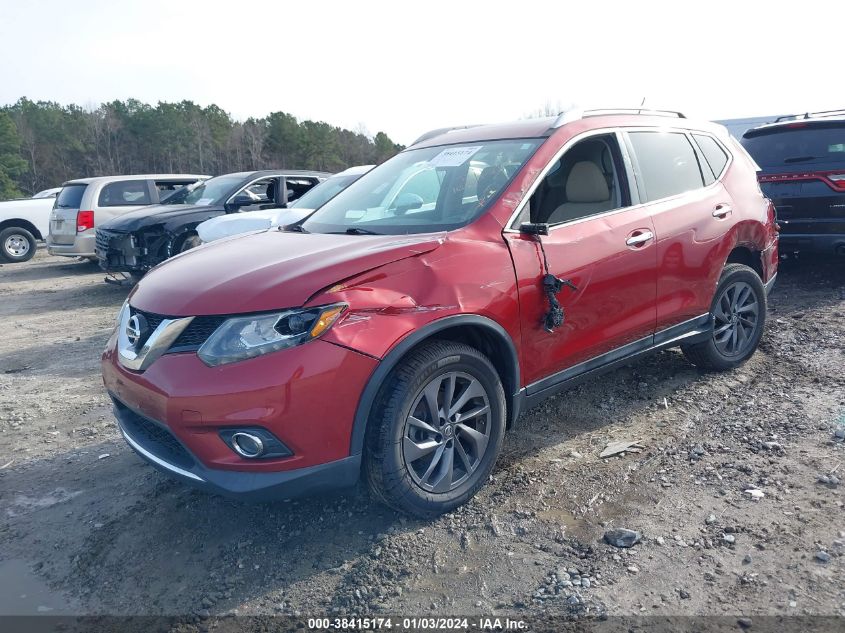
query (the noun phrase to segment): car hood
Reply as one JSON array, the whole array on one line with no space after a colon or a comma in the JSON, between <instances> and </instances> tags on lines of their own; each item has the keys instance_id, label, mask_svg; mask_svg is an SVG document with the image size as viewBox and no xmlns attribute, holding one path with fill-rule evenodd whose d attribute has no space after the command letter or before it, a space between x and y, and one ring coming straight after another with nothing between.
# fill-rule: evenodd
<instances>
[{"instance_id":1,"label":"car hood","mask_svg":"<svg viewBox=\"0 0 845 633\"><path fill-rule=\"evenodd\" d=\"M198 225L196 229L201 240L207 243L227 237L254 231L265 230L276 226L292 224L303 219L312 213L314 209L305 209L294 208L290 209L278 209L236 213L219 216L205 221Z\"/></svg>"},{"instance_id":2,"label":"car hood","mask_svg":"<svg viewBox=\"0 0 845 633\"><path fill-rule=\"evenodd\" d=\"M145 227L164 222L172 218L203 211L219 213L223 211L223 207L218 205L180 205L154 205L141 208L118 216L100 226L104 229L122 232L132 232Z\"/></svg>"},{"instance_id":3,"label":"car hood","mask_svg":"<svg viewBox=\"0 0 845 633\"><path fill-rule=\"evenodd\" d=\"M302 306L317 292L345 279L387 264L434 250L442 244L445 233L393 236L306 234L272 230L266 232L220 241L194 249L171 259L151 271L135 288L130 297L131 305L140 310L166 316L192 316L257 312Z\"/></svg>"}]
</instances>

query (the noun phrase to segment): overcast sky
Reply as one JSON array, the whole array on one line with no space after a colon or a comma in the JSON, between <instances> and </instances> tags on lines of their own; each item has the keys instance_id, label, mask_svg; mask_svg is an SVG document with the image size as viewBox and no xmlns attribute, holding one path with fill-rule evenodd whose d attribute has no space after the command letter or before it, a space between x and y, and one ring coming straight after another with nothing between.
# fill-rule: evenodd
<instances>
[{"instance_id":1,"label":"overcast sky","mask_svg":"<svg viewBox=\"0 0 845 633\"><path fill-rule=\"evenodd\" d=\"M519 119L547 105L603 106L645 105L683 110L689 116L715 119L777 114L845 107L841 78L845 2L797 3L722 1L689 2L607 1L565 2L436 0L311 2L191 0L0 0L0 104L12 103L22 96L92 107L103 101L133 97L150 103L188 99L204 105L214 102L240 120L278 110L356 130L363 125L371 134L385 130L395 141L406 144L428 129L455 124Z\"/></svg>"}]
</instances>

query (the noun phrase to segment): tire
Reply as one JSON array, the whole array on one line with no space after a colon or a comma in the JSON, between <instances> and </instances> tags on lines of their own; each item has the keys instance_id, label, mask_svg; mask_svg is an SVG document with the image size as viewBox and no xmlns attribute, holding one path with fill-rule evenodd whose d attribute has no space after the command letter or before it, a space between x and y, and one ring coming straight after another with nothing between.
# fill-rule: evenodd
<instances>
[{"instance_id":1,"label":"tire","mask_svg":"<svg viewBox=\"0 0 845 633\"><path fill-rule=\"evenodd\" d=\"M364 461L365 477L374 496L395 509L421 518L430 518L451 510L467 502L488 479L501 449L505 428L506 402L501 380L491 362L476 349L461 343L434 341L417 349L400 362L385 382L373 408L368 424ZM465 423L455 422L455 415L443 420L442 407L451 392L451 403ZM434 421L429 398L433 395L439 419Z\"/></svg>"},{"instance_id":2,"label":"tire","mask_svg":"<svg viewBox=\"0 0 845 633\"><path fill-rule=\"evenodd\" d=\"M200 237L196 234L191 234L186 237L180 244L179 253L185 252L202 244Z\"/></svg>"},{"instance_id":3,"label":"tire","mask_svg":"<svg viewBox=\"0 0 845 633\"><path fill-rule=\"evenodd\" d=\"M23 228L13 226L0 231L0 257L7 262L16 263L28 261L35 255L37 244L35 238L31 232Z\"/></svg>"},{"instance_id":4,"label":"tire","mask_svg":"<svg viewBox=\"0 0 845 633\"><path fill-rule=\"evenodd\" d=\"M706 370L727 371L745 363L756 351L764 330L767 313L767 299L762 281L754 270L744 264L727 264L723 271L715 293L710 313L713 321L713 333L706 341L680 347L688 360L698 367Z\"/></svg>"}]
</instances>

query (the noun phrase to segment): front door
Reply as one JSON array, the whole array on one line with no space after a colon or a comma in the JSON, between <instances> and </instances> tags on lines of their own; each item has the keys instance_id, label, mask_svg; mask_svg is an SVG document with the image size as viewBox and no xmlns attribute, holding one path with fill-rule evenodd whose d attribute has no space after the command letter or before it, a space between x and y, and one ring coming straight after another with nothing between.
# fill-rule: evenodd
<instances>
[{"instance_id":1,"label":"front door","mask_svg":"<svg viewBox=\"0 0 845 633\"><path fill-rule=\"evenodd\" d=\"M552 165L512 228L526 221L550 224L549 235L538 238L516 232L506 232L505 236L511 251L518 281L522 330L522 368L529 393L538 391L579 370L578 365L607 353L606 360L613 360L612 352L622 347L650 346L655 327L656 265L655 230L648 210L641 206L632 206L629 165L617 134L610 133L586 138L576 143ZM550 332L543 328L544 317L550 306L543 289L544 261L539 239L543 245L550 273L571 281L578 290L565 287L558 295L565 312L564 324Z\"/></svg>"}]
</instances>

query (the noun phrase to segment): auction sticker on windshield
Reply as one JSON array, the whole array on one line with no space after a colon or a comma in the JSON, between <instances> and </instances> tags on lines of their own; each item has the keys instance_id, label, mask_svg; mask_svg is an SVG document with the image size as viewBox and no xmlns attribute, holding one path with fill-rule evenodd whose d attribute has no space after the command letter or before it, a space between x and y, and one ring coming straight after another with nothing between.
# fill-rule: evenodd
<instances>
[{"instance_id":1,"label":"auction sticker on windshield","mask_svg":"<svg viewBox=\"0 0 845 633\"><path fill-rule=\"evenodd\" d=\"M474 146L472 147L463 147L449 148L445 149L427 162L436 167L453 167L461 165L482 148L482 146Z\"/></svg>"}]
</instances>

